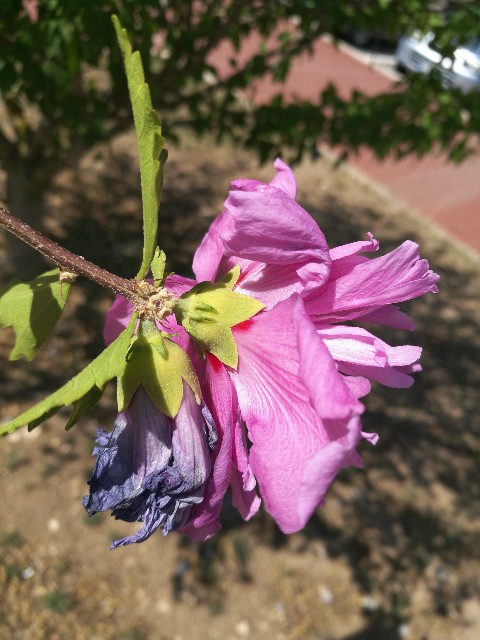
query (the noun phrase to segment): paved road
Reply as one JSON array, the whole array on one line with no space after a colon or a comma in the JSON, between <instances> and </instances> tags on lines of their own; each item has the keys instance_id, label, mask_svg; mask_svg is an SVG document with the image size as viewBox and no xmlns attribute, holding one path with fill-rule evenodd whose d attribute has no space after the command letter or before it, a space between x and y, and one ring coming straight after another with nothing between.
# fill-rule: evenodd
<instances>
[{"instance_id":1,"label":"paved road","mask_svg":"<svg viewBox=\"0 0 480 640\"><path fill-rule=\"evenodd\" d=\"M410 158L399 161L389 159L382 161L376 160L371 152L364 150L357 157L350 160L352 165L421 215L433 221L459 240L480 253L480 148L478 157L470 158L460 165L455 165L432 153L422 159ZM324 86L330 82L334 83L342 96L347 98L355 88L371 95L389 90L397 77L391 59L380 54L360 54L350 46L335 47L325 38L316 44L312 55L305 55L295 61L286 83L285 92L287 96L315 100ZM249 97L256 103L264 102L279 91L278 85L265 81L249 89ZM228 73L228 60L230 52L221 48L216 54L214 61L221 73ZM239 54L239 58L245 58L256 49L259 41L252 38Z\"/></svg>"}]
</instances>

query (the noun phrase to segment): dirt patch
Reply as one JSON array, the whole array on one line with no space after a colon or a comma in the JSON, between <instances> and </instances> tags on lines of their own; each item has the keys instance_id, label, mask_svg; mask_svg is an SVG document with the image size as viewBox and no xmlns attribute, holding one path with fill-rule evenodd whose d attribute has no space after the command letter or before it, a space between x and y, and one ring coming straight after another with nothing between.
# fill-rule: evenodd
<instances>
[{"instance_id":1,"label":"dirt patch","mask_svg":"<svg viewBox=\"0 0 480 640\"><path fill-rule=\"evenodd\" d=\"M88 520L80 504L93 463L91 445L97 423L110 429L114 418L113 388L105 395L93 418L64 433L65 415L59 415L29 435L23 431L1 441L0 590L0 640L197 640L241 638L290 640L365 639L476 640L480 635L480 551L480 490L478 485L480 356L480 281L478 265L426 224L343 169L335 170L326 159L304 163L297 171L300 203L316 217L331 246L357 240L372 230L386 252L408 237L418 241L434 269L442 274L441 294L407 304L418 326L414 335L384 330L380 336L395 344L412 342L424 346L423 370L412 389L401 391L377 387L366 402L365 429L381 434L378 446L360 445L365 469L345 472L332 485L325 508L317 510L304 532L286 538L264 513L245 525L226 504L221 534L204 544L195 544L175 534L165 538L158 534L142 544L109 552L110 539L129 534L129 526L102 514ZM47 198L49 212L43 226L70 249L128 278L135 272L140 251L138 176L131 133L88 153L58 174ZM239 177L272 178L271 167L258 168L253 158L232 148L187 140L182 147L172 148L167 165L159 239L170 260L169 268L189 276L192 254L214 215L220 211L230 180ZM5 420L63 383L102 348L102 317L110 301L108 295L83 281L74 290L69 306L56 332L33 364L10 363L0 371L2 393L1 420ZM0 354L6 359L12 335L0 332Z\"/></svg>"}]
</instances>

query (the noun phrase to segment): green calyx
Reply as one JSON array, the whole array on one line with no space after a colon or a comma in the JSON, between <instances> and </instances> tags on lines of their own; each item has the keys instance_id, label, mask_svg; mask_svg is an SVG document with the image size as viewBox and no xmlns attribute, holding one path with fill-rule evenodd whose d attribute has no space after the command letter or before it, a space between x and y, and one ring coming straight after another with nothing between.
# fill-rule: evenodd
<instances>
[{"instance_id":1,"label":"green calyx","mask_svg":"<svg viewBox=\"0 0 480 640\"><path fill-rule=\"evenodd\" d=\"M223 363L235 369L238 365L238 352L232 331L233 327L251 318L264 308L264 304L249 296L234 292L233 288L240 277L240 267L236 266L223 278L216 283L204 282L198 284L179 298L175 303L174 312L178 321L195 341L201 353L209 352L216 356Z\"/></svg>"},{"instance_id":2,"label":"green calyx","mask_svg":"<svg viewBox=\"0 0 480 640\"><path fill-rule=\"evenodd\" d=\"M183 395L183 379L190 386L199 404L201 399L199 383L191 361L183 349L170 339L167 333L159 330L154 322L147 320L141 320L138 333L132 340L127 356L127 360L124 372L118 379L118 405L120 412L127 408L137 387L141 384L156 407L166 415L173 418L177 414L181 404Z\"/></svg>"}]
</instances>

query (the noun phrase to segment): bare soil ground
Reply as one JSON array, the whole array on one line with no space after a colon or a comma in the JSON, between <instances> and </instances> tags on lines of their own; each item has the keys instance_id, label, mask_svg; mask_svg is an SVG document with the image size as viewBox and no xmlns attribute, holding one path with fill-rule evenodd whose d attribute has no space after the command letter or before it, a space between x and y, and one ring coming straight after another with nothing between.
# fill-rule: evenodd
<instances>
[{"instance_id":1,"label":"bare soil ground","mask_svg":"<svg viewBox=\"0 0 480 640\"><path fill-rule=\"evenodd\" d=\"M87 519L81 503L92 466L92 439L97 423L110 428L114 418L113 388L104 397L92 418L64 433L65 413L29 434L25 430L0 441L0 640L231 640L243 638L277 640L477 640L480 636L480 487L478 480L480 441L479 399L480 377L480 281L478 263L427 225L344 168L335 170L326 159L304 163L297 171L300 203L316 217L331 246L359 239L371 230L380 241L383 252L409 237L421 243L422 253L442 276L441 293L408 305L418 327L414 335L384 331L381 336L396 344L412 342L424 346L423 371L410 391L376 388L367 400L364 428L381 434L378 446L360 445L366 469L343 473L332 486L325 507L317 511L303 533L284 537L264 512L247 525L226 505L223 532L207 543L195 544L177 535L153 537L145 543L109 552L110 539L129 533L131 527L104 514ZM44 228L70 249L128 278L135 272L141 247L138 175L131 133L89 152L59 172L48 194ZM254 159L229 147L186 141L181 148L172 148L166 171L159 240L170 260L170 269L189 275L192 254L213 216L220 211L230 180L239 177L271 178L271 167L258 168ZM5 363L13 337L5 329L0 335L1 420L5 420L61 385L102 348L102 317L110 301L109 295L85 281L76 285L61 323L34 363Z\"/></svg>"}]
</instances>

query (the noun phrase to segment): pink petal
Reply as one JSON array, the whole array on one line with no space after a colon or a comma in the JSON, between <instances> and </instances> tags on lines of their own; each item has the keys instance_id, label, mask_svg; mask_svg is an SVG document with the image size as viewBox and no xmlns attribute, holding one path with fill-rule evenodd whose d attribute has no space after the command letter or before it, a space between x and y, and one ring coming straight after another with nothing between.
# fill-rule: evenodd
<instances>
[{"instance_id":1,"label":"pink petal","mask_svg":"<svg viewBox=\"0 0 480 640\"><path fill-rule=\"evenodd\" d=\"M330 254L332 261L334 261L360 253L377 251L379 247L379 243L369 231L368 235L369 239L368 241L358 241L336 247L330 249Z\"/></svg>"},{"instance_id":2,"label":"pink petal","mask_svg":"<svg viewBox=\"0 0 480 640\"><path fill-rule=\"evenodd\" d=\"M361 436L361 427L359 418L355 416L348 421L346 428L342 423L341 430L345 433L341 438L333 440L309 458L303 471L300 484L298 502L298 509L300 520L306 522L313 511L312 507L322 503L326 491L340 470L348 466L361 466L361 461L355 450L357 444ZM332 431L339 430L333 421L329 426Z\"/></svg>"},{"instance_id":3,"label":"pink petal","mask_svg":"<svg viewBox=\"0 0 480 640\"><path fill-rule=\"evenodd\" d=\"M212 222L206 235L205 235L196 251L193 260L193 271L198 281L215 281L218 275L225 275L223 274L218 274L218 269L224 253L224 247L220 236L220 232L231 223L230 218L223 212Z\"/></svg>"},{"instance_id":4,"label":"pink petal","mask_svg":"<svg viewBox=\"0 0 480 640\"><path fill-rule=\"evenodd\" d=\"M248 450L245 433L240 414L239 414L235 425L233 442L234 460L235 466L241 476L242 480L241 485L245 490L250 491L256 487L256 480L248 460Z\"/></svg>"},{"instance_id":5,"label":"pink petal","mask_svg":"<svg viewBox=\"0 0 480 640\"><path fill-rule=\"evenodd\" d=\"M261 500L258 496L255 489L246 490L243 481L243 477L238 469L233 469L231 479L232 505L237 509L244 520L248 521L257 513L261 503Z\"/></svg>"},{"instance_id":6,"label":"pink petal","mask_svg":"<svg viewBox=\"0 0 480 640\"><path fill-rule=\"evenodd\" d=\"M285 280L290 294L294 291L308 291L324 284L329 274L331 261L329 251L323 234L313 219L294 199L296 188L295 180L292 172L280 159L275 162L277 174L270 185L254 180L234 180L222 214L212 224L195 255L193 264L194 272L199 281L214 280L228 271L224 258L230 258L228 263L230 267L243 260L263 266L257 274L256 286L262 291L261 285L265 284L265 291L269 301L275 299L285 299L286 295L279 294L282 288L280 280ZM283 265L286 270L277 277L273 271ZM273 280L276 293L269 295Z\"/></svg>"},{"instance_id":7,"label":"pink petal","mask_svg":"<svg viewBox=\"0 0 480 640\"><path fill-rule=\"evenodd\" d=\"M125 298L117 295L112 305L106 313L103 335L106 345L108 345L116 339L121 332L125 329L129 322L133 312L133 304Z\"/></svg>"},{"instance_id":8,"label":"pink petal","mask_svg":"<svg viewBox=\"0 0 480 640\"><path fill-rule=\"evenodd\" d=\"M384 306L359 316L355 316L363 323L367 323L378 324L398 329L411 331L415 329L415 323L409 315L401 311L396 307L392 305Z\"/></svg>"},{"instance_id":9,"label":"pink petal","mask_svg":"<svg viewBox=\"0 0 480 640\"><path fill-rule=\"evenodd\" d=\"M345 312L353 311L360 315L367 313L371 306L373 311L387 304L395 303L417 297L429 291L436 292L437 288L435 284L439 276L428 269L428 261L419 259L418 245L410 241L406 241L395 250L381 257L372 260L356 258L362 262L352 262L347 272L337 273L336 269L341 260L335 261L332 266L332 274L326 285L309 296L305 302L308 313L318 319L348 318ZM347 262L353 258L346 258Z\"/></svg>"},{"instance_id":10,"label":"pink petal","mask_svg":"<svg viewBox=\"0 0 480 640\"><path fill-rule=\"evenodd\" d=\"M359 405L351 395L341 377L336 370L328 353L302 309L299 298L278 303L272 310L261 313L243 326L239 325L234 331L239 353L239 371L230 373L236 387L242 416L246 422L251 443L250 461L267 508L284 532L292 532L301 529L329 486L323 484L309 497L303 496L302 477L309 460L333 441L338 441L338 448L344 451L344 458L336 454L336 463L339 469L344 462L358 459L352 454L349 438L349 418ZM320 415L348 415L348 418L334 420L322 419ZM310 348L313 355L306 363L301 362L301 356L306 357ZM320 393L325 383L328 389L327 395ZM315 365L315 378L311 369ZM307 382L303 376L312 377ZM326 397L329 392L334 397Z\"/></svg>"},{"instance_id":11,"label":"pink petal","mask_svg":"<svg viewBox=\"0 0 480 640\"><path fill-rule=\"evenodd\" d=\"M421 347L408 345L392 347L369 332L361 328L346 326L336 326L320 329L318 332L335 361L339 364L339 369L344 373L366 377L386 385L396 387L408 387L413 384L413 380L408 374L419 369L418 363L421 353Z\"/></svg>"},{"instance_id":12,"label":"pink petal","mask_svg":"<svg viewBox=\"0 0 480 640\"><path fill-rule=\"evenodd\" d=\"M270 183L269 185L260 181L251 179L239 179L232 181L231 185L233 190L246 191L262 191L269 187L274 187L282 191L293 200L295 199L297 190L295 177L291 168L278 157L274 162L274 167L277 171L277 173Z\"/></svg>"},{"instance_id":13,"label":"pink petal","mask_svg":"<svg viewBox=\"0 0 480 640\"><path fill-rule=\"evenodd\" d=\"M278 158L274 162L274 166L277 171L277 173L270 183L270 185L279 189L286 193L290 198L295 199L296 197L297 187L295 178L293 172L288 165Z\"/></svg>"},{"instance_id":14,"label":"pink petal","mask_svg":"<svg viewBox=\"0 0 480 640\"><path fill-rule=\"evenodd\" d=\"M223 258L218 271L219 277L225 274L236 265L240 265L241 275L235 287L235 291L258 299L269 308L281 301L286 299L295 293L303 293L310 284L300 278L298 271L298 265L271 265L259 262L233 257ZM314 273L313 276L314 284L316 284ZM310 274L304 274L308 278Z\"/></svg>"},{"instance_id":15,"label":"pink petal","mask_svg":"<svg viewBox=\"0 0 480 640\"><path fill-rule=\"evenodd\" d=\"M206 386L202 389L205 401L211 412L218 432L218 441L212 457L213 471L205 486L203 503L194 506L191 512L191 521L181 530L195 540L204 540L212 536L221 528L218 520L224 497L230 482L232 467L233 430L238 414L238 407L231 382L223 365L213 356L209 354L206 363Z\"/></svg>"},{"instance_id":16,"label":"pink petal","mask_svg":"<svg viewBox=\"0 0 480 640\"><path fill-rule=\"evenodd\" d=\"M171 293L179 296L192 288L196 284L195 280L181 276L177 274L167 276L165 283L165 288Z\"/></svg>"},{"instance_id":17,"label":"pink petal","mask_svg":"<svg viewBox=\"0 0 480 640\"><path fill-rule=\"evenodd\" d=\"M369 381L365 378L358 376L344 376L344 380L353 396L357 399L365 396L369 394L371 390L371 385Z\"/></svg>"},{"instance_id":18,"label":"pink petal","mask_svg":"<svg viewBox=\"0 0 480 640\"><path fill-rule=\"evenodd\" d=\"M366 432L362 431L361 434L362 438L368 441L370 444L375 445L379 442L379 437L377 433Z\"/></svg>"},{"instance_id":19,"label":"pink petal","mask_svg":"<svg viewBox=\"0 0 480 640\"><path fill-rule=\"evenodd\" d=\"M299 359L300 358L299 374L308 389L312 403L320 417L326 419L338 419L349 418L353 413L360 414L363 410L363 406L355 400L343 377L339 375L333 358L323 339L318 341L318 336L323 337L321 333L316 331L314 326L306 314L302 301L297 299L294 306L295 320L296 326L302 328L298 333Z\"/></svg>"},{"instance_id":20,"label":"pink petal","mask_svg":"<svg viewBox=\"0 0 480 640\"><path fill-rule=\"evenodd\" d=\"M233 454L234 460L234 466L231 479L232 501L233 506L237 509L245 520L249 520L259 509L261 501L256 492L256 480L250 465L248 458L248 452L244 429L241 423L240 413L235 425Z\"/></svg>"},{"instance_id":21,"label":"pink petal","mask_svg":"<svg viewBox=\"0 0 480 640\"><path fill-rule=\"evenodd\" d=\"M253 191L231 191L225 204L225 214L230 222L223 225L219 234L224 242L224 254L272 264L303 264L309 261L323 266L324 278L328 276L331 260L325 239L317 224L304 209L282 191L268 185L263 185L261 190Z\"/></svg>"}]
</instances>

